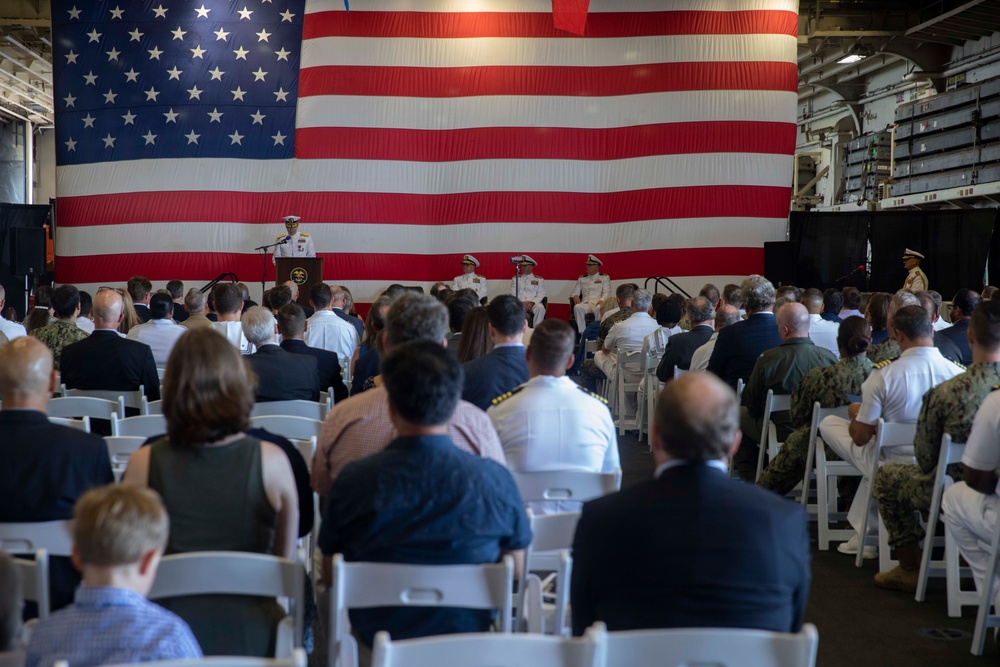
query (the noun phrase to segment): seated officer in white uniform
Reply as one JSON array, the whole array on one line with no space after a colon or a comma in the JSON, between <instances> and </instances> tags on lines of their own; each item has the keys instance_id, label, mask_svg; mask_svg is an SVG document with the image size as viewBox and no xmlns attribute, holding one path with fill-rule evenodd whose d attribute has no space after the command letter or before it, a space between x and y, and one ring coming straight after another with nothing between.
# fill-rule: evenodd
<instances>
[{"instance_id":1,"label":"seated officer in white uniform","mask_svg":"<svg viewBox=\"0 0 1000 667\"><path fill-rule=\"evenodd\" d=\"M572 292L573 310L578 332L582 334L586 326L585 316L589 313L594 313L595 318L600 316L600 304L611 295L611 281L608 275L599 272L603 262L592 254L587 256L586 267L586 273L580 276Z\"/></svg>"},{"instance_id":2,"label":"seated officer in white uniform","mask_svg":"<svg viewBox=\"0 0 1000 667\"><path fill-rule=\"evenodd\" d=\"M524 304L526 314L532 313L531 327L535 327L543 321L545 316L545 307L542 300L546 298L544 282L543 278L532 273L538 263L528 255L522 255L522 261L520 262L521 272L519 279L511 278L510 294L514 296Z\"/></svg>"},{"instance_id":3,"label":"seated officer in white uniform","mask_svg":"<svg viewBox=\"0 0 1000 667\"><path fill-rule=\"evenodd\" d=\"M989 551L980 546L981 542L989 544L996 529L1000 504L1000 485L997 478L1000 473L1000 391L994 390L983 402L976 414L962 459L964 480L954 484L943 493L942 509L949 534L953 536L962 555L969 564L978 592L985 585L986 567ZM1000 605L1000 586L996 587L994 595L994 605Z\"/></svg>"},{"instance_id":4,"label":"seated officer in white uniform","mask_svg":"<svg viewBox=\"0 0 1000 667\"><path fill-rule=\"evenodd\" d=\"M276 241L287 241L275 249L274 258L281 257L316 257L313 241L308 233L298 231L300 216L287 216L283 219L287 233L276 237Z\"/></svg>"},{"instance_id":5,"label":"seated officer in white uniform","mask_svg":"<svg viewBox=\"0 0 1000 667\"><path fill-rule=\"evenodd\" d=\"M835 416L826 417L820 424L820 433L824 442L842 458L851 463L862 473L862 480L848 514L848 520L856 532L860 529L869 486L877 464L874 448L874 437L879 417L887 422L916 423L926 391L964 371L963 367L945 358L933 344L933 331L928 313L920 306L906 306L896 311L888 321L889 332L899 344L902 354L894 359L879 363L862 385L862 402L849 405L850 422ZM884 449L883 458L888 461L913 462L915 450L911 444ZM858 534L839 546L838 552L856 555L860 542ZM877 530L878 515L876 510L869 518L869 531ZM865 548L866 557L876 557L874 546Z\"/></svg>"},{"instance_id":6,"label":"seated officer in white uniform","mask_svg":"<svg viewBox=\"0 0 1000 667\"><path fill-rule=\"evenodd\" d=\"M578 385L564 374L573 363L574 333L565 322L550 319L539 324L535 329L526 352L530 380L494 400L487 412L498 434L510 470L516 472L563 470L612 472L620 466L614 422L605 400ZM545 501L528 503L535 513L578 511L582 503L574 501Z\"/></svg>"},{"instance_id":7,"label":"seated officer in white uniform","mask_svg":"<svg viewBox=\"0 0 1000 667\"><path fill-rule=\"evenodd\" d=\"M481 303L485 304L487 297L487 290L486 279L480 276L475 273L476 269L480 266L480 262L473 255L465 254L462 260L463 270L463 274L454 278L452 288L457 291L468 288L475 291Z\"/></svg>"}]
</instances>

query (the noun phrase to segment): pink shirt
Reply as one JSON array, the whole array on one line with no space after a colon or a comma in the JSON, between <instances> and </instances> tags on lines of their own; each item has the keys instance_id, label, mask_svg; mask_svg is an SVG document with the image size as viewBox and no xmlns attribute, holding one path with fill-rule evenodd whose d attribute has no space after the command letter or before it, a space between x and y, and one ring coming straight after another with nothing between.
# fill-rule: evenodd
<instances>
[{"instance_id":1,"label":"pink shirt","mask_svg":"<svg viewBox=\"0 0 1000 667\"><path fill-rule=\"evenodd\" d=\"M322 427L313 461L311 477L313 489L322 496L326 495L330 486L345 465L383 450L398 435L389 418L387 391L382 387L376 387L337 404L327 417ZM491 421L484 411L465 401L460 401L449 425L448 434L459 449L506 465L503 449Z\"/></svg>"}]
</instances>

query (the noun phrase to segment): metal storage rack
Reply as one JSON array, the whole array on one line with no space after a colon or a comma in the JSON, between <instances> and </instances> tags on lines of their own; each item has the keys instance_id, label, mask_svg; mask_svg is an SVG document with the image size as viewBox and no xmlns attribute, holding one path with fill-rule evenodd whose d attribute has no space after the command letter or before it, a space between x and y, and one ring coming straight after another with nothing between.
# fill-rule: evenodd
<instances>
[{"instance_id":1,"label":"metal storage rack","mask_svg":"<svg viewBox=\"0 0 1000 667\"><path fill-rule=\"evenodd\" d=\"M892 161L892 150L891 131L885 130L859 136L845 144L845 187L841 203L862 202L879 202L885 193L885 183L890 177Z\"/></svg>"}]
</instances>

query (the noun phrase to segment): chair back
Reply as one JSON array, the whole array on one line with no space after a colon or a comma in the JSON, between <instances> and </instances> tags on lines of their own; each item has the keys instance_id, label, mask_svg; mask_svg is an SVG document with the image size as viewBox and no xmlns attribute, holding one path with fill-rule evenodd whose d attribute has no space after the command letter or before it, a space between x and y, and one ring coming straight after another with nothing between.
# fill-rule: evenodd
<instances>
[{"instance_id":1,"label":"chair back","mask_svg":"<svg viewBox=\"0 0 1000 667\"><path fill-rule=\"evenodd\" d=\"M691 371L682 369L677 366L674 367L673 378L676 379Z\"/></svg>"},{"instance_id":2,"label":"chair back","mask_svg":"<svg viewBox=\"0 0 1000 667\"><path fill-rule=\"evenodd\" d=\"M89 433L91 432L90 419L88 416L84 416L79 419L60 417L49 417L49 422L54 424L76 429Z\"/></svg>"},{"instance_id":3,"label":"chair back","mask_svg":"<svg viewBox=\"0 0 1000 667\"><path fill-rule=\"evenodd\" d=\"M607 633L604 642L604 653L603 667L632 667L653 662L659 667L681 667L699 665L718 667L811 667L815 666L819 632L813 624L804 624L799 633L779 633L761 630L696 628L624 631Z\"/></svg>"},{"instance_id":4,"label":"chair back","mask_svg":"<svg viewBox=\"0 0 1000 667\"><path fill-rule=\"evenodd\" d=\"M330 665L336 665L340 659L342 646L349 632L347 609L395 606L436 607L450 607L499 610L499 632L508 633L512 632L513 558L506 554L501 563L458 565L421 565L390 563L346 562L341 554L334 554L332 569L332 584L329 592L330 616L329 657Z\"/></svg>"},{"instance_id":5,"label":"chair back","mask_svg":"<svg viewBox=\"0 0 1000 667\"><path fill-rule=\"evenodd\" d=\"M162 400L149 401L143 396L143 409L141 410L141 414L146 415L163 415L162 406Z\"/></svg>"},{"instance_id":6,"label":"chair back","mask_svg":"<svg viewBox=\"0 0 1000 667\"><path fill-rule=\"evenodd\" d=\"M322 425L322 421L298 416L288 416L269 415L265 416L252 416L250 421L253 428L261 428L293 440L308 440L319 435Z\"/></svg>"},{"instance_id":7,"label":"chair back","mask_svg":"<svg viewBox=\"0 0 1000 667\"><path fill-rule=\"evenodd\" d=\"M526 634L507 635L490 633L473 633L432 637L393 642L385 631L376 634L372 654L372 667L407 667L418 665L441 667L468 667L472 665L489 665L495 667L598 667L600 650L593 634L589 633L583 638L563 638Z\"/></svg>"},{"instance_id":8,"label":"chair back","mask_svg":"<svg viewBox=\"0 0 1000 667\"><path fill-rule=\"evenodd\" d=\"M104 439L108 452L113 472L119 482L127 464L129 457L145 442L147 438L142 436L105 436Z\"/></svg>"},{"instance_id":9,"label":"chair back","mask_svg":"<svg viewBox=\"0 0 1000 667\"><path fill-rule=\"evenodd\" d=\"M74 397L74 396L99 398L116 402L120 399L123 401L125 407L134 408L138 410L143 414L144 385L140 385L136 390L112 390L90 389L69 389L63 384L60 388L60 393L66 397Z\"/></svg>"},{"instance_id":10,"label":"chair back","mask_svg":"<svg viewBox=\"0 0 1000 667\"><path fill-rule=\"evenodd\" d=\"M262 416L292 416L321 421L324 417L324 404L316 401L300 400L285 400L254 403L250 418Z\"/></svg>"},{"instance_id":11,"label":"chair back","mask_svg":"<svg viewBox=\"0 0 1000 667\"><path fill-rule=\"evenodd\" d=\"M293 444L302 456L306 464L307 469L311 472L312 461L317 447L317 437L314 436L307 440L299 439L290 439Z\"/></svg>"},{"instance_id":12,"label":"chair back","mask_svg":"<svg viewBox=\"0 0 1000 667\"><path fill-rule=\"evenodd\" d=\"M116 401L86 396L69 396L63 397L51 398L48 402L46 411L49 417L79 418L85 416L93 418L110 420L112 415L124 418L125 414L124 400L120 395Z\"/></svg>"},{"instance_id":13,"label":"chair back","mask_svg":"<svg viewBox=\"0 0 1000 667\"><path fill-rule=\"evenodd\" d=\"M772 389L768 389L765 399L761 435L758 441L759 447L758 459L755 480L759 482L764 466L765 452L771 456L776 455L780 444L777 440L777 430L771 419L771 415L776 412L790 410L791 394L775 394Z\"/></svg>"},{"instance_id":14,"label":"chair back","mask_svg":"<svg viewBox=\"0 0 1000 667\"><path fill-rule=\"evenodd\" d=\"M848 415L848 405L832 408L822 408L817 400L813 405L808 444L807 457L800 501L803 506L808 506L810 484L815 458L820 422L828 416L836 416L847 419ZM818 498L816 504L827 500Z\"/></svg>"},{"instance_id":15,"label":"chair back","mask_svg":"<svg viewBox=\"0 0 1000 667\"><path fill-rule=\"evenodd\" d=\"M14 557L14 564L22 576L24 597L25 601L34 601L38 609L38 617L42 619L47 618L50 612L49 573L48 552L43 547L34 551L34 560Z\"/></svg>"},{"instance_id":16,"label":"chair back","mask_svg":"<svg viewBox=\"0 0 1000 667\"><path fill-rule=\"evenodd\" d=\"M617 491L620 487L622 472L618 467L614 472L606 473L575 471L545 471L512 473L524 502L559 500L585 501Z\"/></svg>"},{"instance_id":17,"label":"chair back","mask_svg":"<svg viewBox=\"0 0 1000 667\"><path fill-rule=\"evenodd\" d=\"M222 551L207 551L168 555L161 560L152 589L147 596L151 600L201 594L219 594L270 597L286 597L293 601L294 634L292 638L294 646L301 647L304 619L304 567L296 561L265 554Z\"/></svg>"},{"instance_id":18,"label":"chair back","mask_svg":"<svg viewBox=\"0 0 1000 667\"><path fill-rule=\"evenodd\" d=\"M528 625L529 631L544 632L542 589L540 580L535 586L529 586L527 578L536 576L530 573L555 573L555 607L551 627L554 634L563 635L567 624L569 600L569 582L572 570L572 560L570 553L580 512L576 512L536 515L528 508L527 515L532 529L532 542L526 550L524 571L518 589L523 593L518 608L518 628Z\"/></svg>"},{"instance_id":19,"label":"chair back","mask_svg":"<svg viewBox=\"0 0 1000 667\"><path fill-rule=\"evenodd\" d=\"M307 656L305 650L301 648L295 648L289 657L281 658L267 658L243 656L204 657L196 659L154 661L144 662L142 667L307 667ZM129 664L110 665L106 667L134 667L134 663ZM62 667L73 667L64 661L56 661L55 667L60 667L60 662L63 662Z\"/></svg>"},{"instance_id":20,"label":"chair back","mask_svg":"<svg viewBox=\"0 0 1000 667\"><path fill-rule=\"evenodd\" d=\"M70 521L66 520L59 521L0 523L0 549L9 553L34 553L39 549L45 549L49 556L71 556L72 534Z\"/></svg>"},{"instance_id":21,"label":"chair back","mask_svg":"<svg viewBox=\"0 0 1000 667\"><path fill-rule=\"evenodd\" d=\"M164 415L141 415L122 419L112 416L111 423L112 436L141 436L146 438L167 433L167 423Z\"/></svg>"}]
</instances>

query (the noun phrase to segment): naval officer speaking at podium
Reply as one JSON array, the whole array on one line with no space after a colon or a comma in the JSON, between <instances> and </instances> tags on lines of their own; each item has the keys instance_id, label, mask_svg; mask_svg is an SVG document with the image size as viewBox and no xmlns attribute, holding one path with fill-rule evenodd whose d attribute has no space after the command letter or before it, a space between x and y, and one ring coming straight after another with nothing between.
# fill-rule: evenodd
<instances>
[{"instance_id":1,"label":"naval officer speaking at podium","mask_svg":"<svg viewBox=\"0 0 1000 667\"><path fill-rule=\"evenodd\" d=\"M274 258L283 257L316 257L313 241L308 233L298 231L300 216L287 216L283 218L287 233L276 237L278 244L275 250Z\"/></svg>"}]
</instances>

